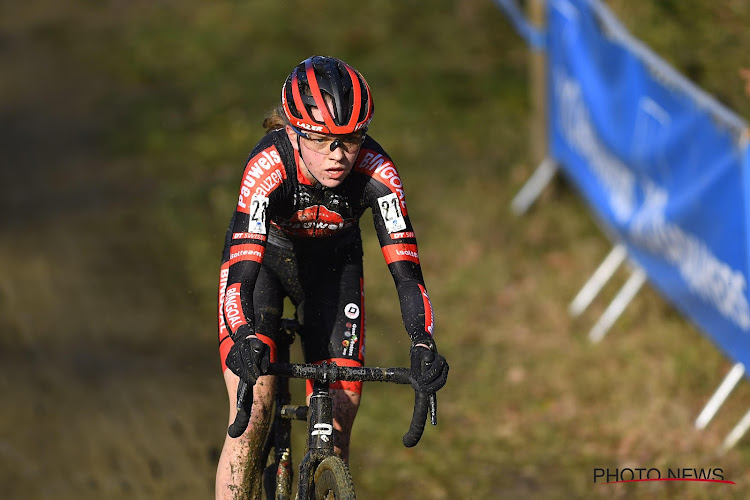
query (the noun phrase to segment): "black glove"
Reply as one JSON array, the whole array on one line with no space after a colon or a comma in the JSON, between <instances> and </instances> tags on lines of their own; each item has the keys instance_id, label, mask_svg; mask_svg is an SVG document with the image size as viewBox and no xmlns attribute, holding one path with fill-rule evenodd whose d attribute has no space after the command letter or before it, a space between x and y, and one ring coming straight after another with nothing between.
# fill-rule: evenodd
<instances>
[{"instance_id":1,"label":"black glove","mask_svg":"<svg viewBox=\"0 0 750 500\"><path fill-rule=\"evenodd\" d=\"M434 393L444 386L447 380L449 366L445 358L437 352L434 342L431 339L427 341L419 341L414 343L410 349L411 369L412 386L416 391L426 393ZM425 344L430 346L429 348L417 344Z\"/></svg>"},{"instance_id":2,"label":"black glove","mask_svg":"<svg viewBox=\"0 0 750 500\"><path fill-rule=\"evenodd\" d=\"M269 346L255 336L251 337L245 337L237 340L231 348L226 358L226 365L234 373L249 384L254 385L257 380L262 374L266 372L270 363L270 350Z\"/></svg>"}]
</instances>

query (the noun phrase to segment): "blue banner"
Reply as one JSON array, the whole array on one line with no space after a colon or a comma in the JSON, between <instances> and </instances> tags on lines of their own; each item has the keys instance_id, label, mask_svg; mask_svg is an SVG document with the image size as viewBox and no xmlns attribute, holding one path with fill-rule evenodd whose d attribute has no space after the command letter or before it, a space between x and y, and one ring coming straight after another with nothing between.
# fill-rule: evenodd
<instances>
[{"instance_id":1,"label":"blue banner","mask_svg":"<svg viewBox=\"0 0 750 500\"><path fill-rule=\"evenodd\" d=\"M747 289L750 278L749 250L750 182L746 124L663 62L622 28L606 7L597 0L548 0L547 28L549 141L551 154L613 237L625 244L632 259L645 270L652 285L711 338L732 359L750 368L750 296Z\"/></svg>"}]
</instances>

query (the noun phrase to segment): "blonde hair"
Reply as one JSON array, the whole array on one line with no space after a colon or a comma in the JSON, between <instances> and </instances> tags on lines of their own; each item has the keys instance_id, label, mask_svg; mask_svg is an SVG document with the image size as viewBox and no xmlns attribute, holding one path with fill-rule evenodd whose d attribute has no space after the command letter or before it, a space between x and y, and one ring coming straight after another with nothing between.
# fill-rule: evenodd
<instances>
[{"instance_id":1,"label":"blonde hair","mask_svg":"<svg viewBox=\"0 0 750 500\"><path fill-rule=\"evenodd\" d=\"M266 134L283 128L289 123L281 107L280 106L273 109L265 118L263 122L263 126L266 130Z\"/></svg>"}]
</instances>

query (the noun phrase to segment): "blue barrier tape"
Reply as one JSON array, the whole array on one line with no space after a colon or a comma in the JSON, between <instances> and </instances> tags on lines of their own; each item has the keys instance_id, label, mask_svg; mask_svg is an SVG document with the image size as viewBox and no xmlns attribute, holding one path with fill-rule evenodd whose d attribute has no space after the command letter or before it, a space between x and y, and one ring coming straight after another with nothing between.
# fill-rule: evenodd
<instances>
[{"instance_id":1,"label":"blue barrier tape","mask_svg":"<svg viewBox=\"0 0 750 500\"><path fill-rule=\"evenodd\" d=\"M548 44L546 52L549 74L549 150L610 234L627 246L629 258L647 273L650 283L702 330L733 360L750 367L750 162L746 122L682 76L641 43L629 35L600 0L549 0L547 14Z\"/></svg>"}]
</instances>

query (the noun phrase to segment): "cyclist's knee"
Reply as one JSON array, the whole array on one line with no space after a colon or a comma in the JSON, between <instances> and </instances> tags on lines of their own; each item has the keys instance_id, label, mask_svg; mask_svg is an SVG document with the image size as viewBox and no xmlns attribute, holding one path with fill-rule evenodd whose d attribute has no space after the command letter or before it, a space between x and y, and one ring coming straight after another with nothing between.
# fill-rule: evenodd
<instances>
[{"instance_id":1,"label":"cyclist's knee","mask_svg":"<svg viewBox=\"0 0 750 500\"><path fill-rule=\"evenodd\" d=\"M350 390L345 390L330 390L333 404L334 424L335 428L349 434L357 413L361 397L360 394Z\"/></svg>"},{"instance_id":2,"label":"cyclist's knee","mask_svg":"<svg viewBox=\"0 0 750 500\"><path fill-rule=\"evenodd\" d=\"M332 390L330 391L333 402L334 428L334 450L336 454L346 462L348 462L352 427L354 422L359 405L360 399L360 394L353 391L343 390Z\"/></svg>"}]
</instances>

